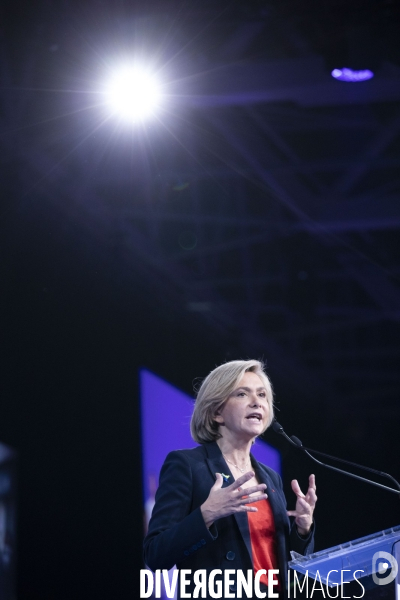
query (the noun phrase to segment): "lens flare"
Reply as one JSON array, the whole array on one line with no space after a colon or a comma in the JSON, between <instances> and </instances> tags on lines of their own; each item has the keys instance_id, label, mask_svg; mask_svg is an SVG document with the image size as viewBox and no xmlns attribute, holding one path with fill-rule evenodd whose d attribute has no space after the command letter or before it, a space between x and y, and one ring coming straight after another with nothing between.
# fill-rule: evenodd
<instances>
[{"instance_id":1,"label":"lens flare","mask_svg":"<svg viewBox=\"0 0 400 600\"><path fill-rule=\"evenodd\" d=\"M135 122L149 117L154 114L161 101L160 85L154 76L143 69L128 66L120 69L110 80L106 89L106 93L107 103L115 113L127 120Z\"/></svg>"}]
</instances>

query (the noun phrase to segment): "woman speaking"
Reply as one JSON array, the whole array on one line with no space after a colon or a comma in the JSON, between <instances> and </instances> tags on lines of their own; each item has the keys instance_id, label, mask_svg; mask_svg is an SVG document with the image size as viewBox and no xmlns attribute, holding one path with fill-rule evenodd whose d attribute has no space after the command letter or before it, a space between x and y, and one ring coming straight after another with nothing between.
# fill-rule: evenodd
<instances>
[{"instance_id":1,"label":"woman speaking","mask_svg":"<svg viewBox=\"0 0 400 600\"><path fill-rule=\"evenodd\" d=\"M264 597L271 589L282 597L286 596L288 560L290 549L304 555L313 551L313 513L316 501L314 476L310 474L308 492L303 494L296 479L291 483L296 499L295 511L287 511L280 476L266 465L257 462L250 452L255 439L266 430L273 420L273 402L271 385L261 362L254 360L228 362L213 370L199 388L191 421L191 435L200 446L190 449L173 451L168 455L162 468L155 503L144 544L145 563L151 570L176 568L191 571L184 576L190 581L185 589L188 597L196 597L196 571L219 576L223 582L225 571L251 573L257 585L249 597ZM246 597L238 587L236 578L228 575L229 588L223 597ZM207 586L206 597L216 597ZM276 580L268 585L268 575ZM289 516L294 518L291 524Z\"/></svg>"}]
</instances>

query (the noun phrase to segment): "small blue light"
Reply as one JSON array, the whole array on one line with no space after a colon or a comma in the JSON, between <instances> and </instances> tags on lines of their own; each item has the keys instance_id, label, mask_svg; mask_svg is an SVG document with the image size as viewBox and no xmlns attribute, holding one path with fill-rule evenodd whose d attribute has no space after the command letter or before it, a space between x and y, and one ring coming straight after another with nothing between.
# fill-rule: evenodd
<instances>
[{"instance_id":1,"label":"small blue light","mask_svg":"<svg viewBox=\"0 0 400 600\"><path fill-rule=\"evenodd\" d=\"M354 82L366 81L374 77L374 73L370 69L358 70L354 70L349 68L345 68L339 69L335 68L331 73L332 77L341 81Z\"/></svg>"}]
</instances>

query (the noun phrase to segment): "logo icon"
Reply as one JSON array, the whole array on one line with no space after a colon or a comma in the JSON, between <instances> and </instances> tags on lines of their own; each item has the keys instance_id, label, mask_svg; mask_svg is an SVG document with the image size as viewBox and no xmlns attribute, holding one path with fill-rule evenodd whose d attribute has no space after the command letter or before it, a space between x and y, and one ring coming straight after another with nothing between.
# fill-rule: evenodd
<instances>
[{"instance_id":1,"label":"logo icon","mask_svg":"<svg viewBox=\"0 0 400 600\"><path fill-rule=\"evenodd\" d=\"M381 586L386 585L390 583L396 578L398 571L398 564L396 559L390 554L386 552L382 551L378 551L373 555L372 560L372 576L374 583ZM391 569L388 575L384 577L378 577L377 574L382 575L388 571L390 569Z\"/></svg>"}]
</instances>

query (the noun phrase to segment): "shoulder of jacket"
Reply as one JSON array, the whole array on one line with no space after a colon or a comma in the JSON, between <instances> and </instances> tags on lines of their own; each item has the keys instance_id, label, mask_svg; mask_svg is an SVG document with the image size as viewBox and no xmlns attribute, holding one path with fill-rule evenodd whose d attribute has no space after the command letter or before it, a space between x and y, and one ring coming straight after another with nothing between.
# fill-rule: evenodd
<instances>
[{"instance_id":1,"label":"shoulder of jacket","mask_svg":"<svg viewBox=\"0 0 400 600\"><path fill-rule=\"evenodd\" d=\"M177 459L181 458L185 459L189 461L194 459L195 460L200 458L204 458L206 455L205 449L201 446L197 446L189 449L184 449L174 450L168 453L167 457L172 459L177 458Z\"/></svg>"}]
</instances>

